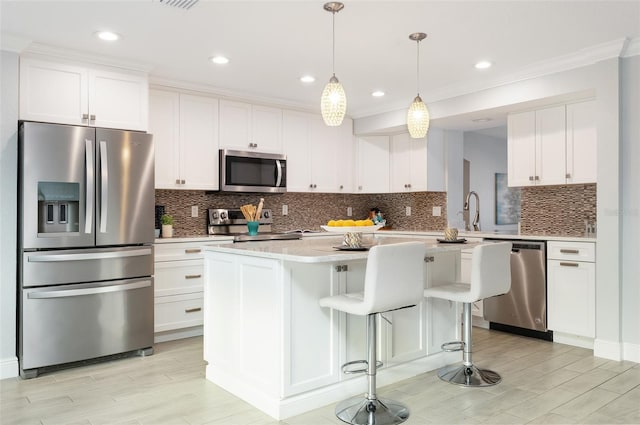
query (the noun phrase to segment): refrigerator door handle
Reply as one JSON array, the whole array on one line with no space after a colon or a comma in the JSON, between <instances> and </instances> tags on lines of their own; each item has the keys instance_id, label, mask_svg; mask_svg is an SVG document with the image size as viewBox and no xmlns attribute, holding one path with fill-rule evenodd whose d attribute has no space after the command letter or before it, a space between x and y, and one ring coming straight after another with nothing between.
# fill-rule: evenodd
<instances>
[{"instance_id":1,"label":"refrigerator door handle","mask_svg":"<svg viewBox=\"0 0 640 425\"><path fill-rule=\"evenodd\" d=\"M101 200L100 223L100 233L107 233L107 223L108 201L108 161L106 141L100 141L100 161L101 183Z\"/></svg>"},{"instance_id":2,"label":"refrigerator door handle","mask_svg":"<svg viewBox=\"0 0 640 425\"><path fill-rule=\"evenodd\" d=\"M72 261L95 260L113 258L120 258L140 256L149 256L152 252L152 248L145 248L141 249L137 249L122 251L99 252L87 253L60 254L29 256L28 258L28 262L55 262Z\"/></svg>"},{"instance_id":3,"label":"refrigerator door handle","mask_svg":"<svg viewBox=\"0 0 640 425\"><path fill-rule=\"evenodd\" d=\"M86 188L85 207L85 233L92 233L94 196L94 164L93 145L93 141L85 138L85 142L86 150L85 148L86 166L86 179L85 184Z\"/></svg>"},{"instance_id":4,"label":"refrigerator door handle","mask_svg":"<svg viewBox=\"0 0 640 425\"><path fill-rule=\"evenodd\" d=\"M47 291L33 292L29 292L27 296L30 299L46 299L70 297L74 296L91 295L113 292L119 292L152 286L150 280L144 280L125 284L120 284L105 286L98 286L86 288L82 288L62 290Z\"/></svg>"}]
</instances>

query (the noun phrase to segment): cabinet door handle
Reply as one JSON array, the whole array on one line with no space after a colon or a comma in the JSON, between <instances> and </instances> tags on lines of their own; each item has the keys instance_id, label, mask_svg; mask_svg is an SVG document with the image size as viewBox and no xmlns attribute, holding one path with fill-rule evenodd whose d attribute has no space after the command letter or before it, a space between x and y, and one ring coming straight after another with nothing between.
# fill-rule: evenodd
<instances>
[{"instance_id":1,"label":"cabinet door handle","mask_svg":"<svg viewBox=\"0 0 640 425\"><path fill-rule=\"evenodd\" d=\"M428 257L424 257L424 262L429 263L434 262L435 260L433 256L426 256Z\"/></svg>"},{"instance_id":2,"label":"cabinet door handle","mask_svg":"<svg viewBox=\"0 0 640 425\"><path fill-rule=\"evenodd\" d=\"M200 253L201 251L201 249L200 248L196 248L194 249L185 249L185 253L187 254L191 254Z\"/></svg>"},{"instance_id":3,"label":"cabinet door handle","mask_svg":"<svg viewBox=\"0 0 640 425\"><path fill-rule=\"evenodd\" d=\"M82 120L87 120L89 119L89 115L85 113L86 114L82 114Z\"/></svg>"},{"instance_id":4,"label":"cabinet door handle","mask_svg":"<svg viewBox=\"0 0 640 425\"><path fill-rule=\"evenodd\" d=\"M96 115L92 114L91 116L90 114L90 120L95 122L96 118Z\"/></svg>"},{"instance_id":5,"label":"cabinet door handle","mask_svg":"<svg viewBox=\"0 0 640 425\"><path fill-rule=\"evenodd\" d=\"M571 174L570 173L566 173L565 178L570 179L571 178Z\"/></svg>"},{"instance_id":6,"label":"cabinet door handle","mask_svg":"<svg viewBox=\"0 0 640 425\"><path fill-rule=\"evenodd\" d=\"M178 179L176 179L175 182L175 184L180 184L180 180Z\"/></svg>"},{"instance_id":7,"label":"cabinet door handle","mask_svg":"<svg viewBox=\"0 0 640 425\"><path fill-rule=\"evenodd\" d=\"M560 249L560 253L569 254L579 254L579 250L575 249Z\"/></svg>"},{"instance_id":8,"label":"cabinet door handle","mask_svg":"<svg viewBox=\"0 0 640 425\"><path fill-rule=\"evenodd\" d=\"M196 274L194 275L185 275L185 279L197 279L202 277L202 275L200 274Z\"/></svg>"},{"instance_id":9,"label":"cabinet door handle","mask_svg":"<svg viewBox=\"0 0 640 425\"><path fill-rule=\"evenodd\" d=\"M339 189L343 189L344 187L345 186L341 185L340 184Z\"/></svg>"},{"instance_id":10,"label":"cabinet door handle","mask_svg":"<svg viewBox=\"0 0 640 425\"><path fill-rule=\"evenodd\" d=\"M566 262L560 262L560 266L571 267L579 267L579 265L578 263Z\"/></svg>"},{"instance_id":11,"label":"cabinet door handle","mask_svg":"<svg viewBox=\"0 0 640 425\"><path fill-rule=\"evenodd\" d=\"M180 183L180 184L184 184L187 182L185 180L181 180Z\"/></svg>"},{"instance_id":12,"label":"cabinet door handle","mask_svg":"<svg viewBox=\"0 0 640 425\"><path fill-rule=\"evenodd\" d=\"M534 177L533 176L529 176L529 181L533 181L534 179Z\"/></svg>"},{"instance_id":13,"label":"cabinet door handle","mask_svg":"<svg viewBox=\"0 0 640 425\"><path fill-rule=\"evenodd\" d=\"M202 310L202 308L198 307L194 308L191 308L185 309L185 313L190 313L197 312Z\"/></svg>"}]
</instances>

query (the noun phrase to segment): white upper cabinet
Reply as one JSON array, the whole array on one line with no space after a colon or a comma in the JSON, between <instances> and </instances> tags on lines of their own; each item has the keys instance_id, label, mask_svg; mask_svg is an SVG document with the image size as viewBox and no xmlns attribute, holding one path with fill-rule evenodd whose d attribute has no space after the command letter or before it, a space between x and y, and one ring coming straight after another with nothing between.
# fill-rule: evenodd
<instances>
[{"instance_id":1,"label":"white upper cabinet","mask_svg":"<svg viewBox=\"0 0 640 425\"><path fill-rule=\"evenodd\" d=\"M390 141L390 192L444 191L445 158L444 153L444 131L440 129L430 128L427 138L413 139L406 133L393 136Z\"/></svg>"},{"instance_id":2,"label":"white upper cabinet","mask_svg":"<svg viewBox=\"0 0 640 425\"><path fill-rule=\"evenodd\" d=\"M353 139L351 133L351 120L346 119L340 127L329 127L324 124L321 116L307 113L284 110L283 115L283 139L284 151L287 156L287 191L295 192L351 193L352 185Z\"/></svg>"},{"instance_id":3,"label":"white upper cabinet","mask_svg":"<svg viewBox=\"0 0 640 425\"><path fill-rule=\"evenodd\" d=\"M155 187L165 189L218 190L218 99L160 90L150 90L150 132L154 135L155 149Z\"/></svg>"},{"instance_id":4,"label":"white upper cabinet","mask_svg":"<svg viewBox=\"0 0 640 425\"><path fill-rule=\"evenodd\" d=\"M509 186L549 185L596 182L596 162L597 140L594 107L595 101L590 101L567 105L562 105L535 111L512 114L508 116L508 166Z\"/></svg>"},{"instance_id":5,"label":"white upper cabinet","mask_svg":"<svg viewBox=\"0 0 640 425\"><path fill-rule=\"evenodd\" d=\"M536 184L544 185L565 184L566 137L566 129L565 106L558 106L541 110L535 112L536 122L536 172L534 180Z\"/></svg>"},{"instance_id":6,"label":"white upper cabinet","mask_svg":"<svg viewBox=\"0 0 640 425\"><path fill-rule=\"evenodd\" d=\"M147 131L148 123L148 80L146 74L135 72L125 72L118 70L55 62L29 57L20 59L20 119L75 125L89 125L99 127Z\"/></svg>"},{"instance_id":7,"label":"white upper cabinet","mask_svg":"<svg viewBox=\"0 0 640 425\"><path fill-rule=\"evenodd\" d=\"M389 136L368 136L368 137L357 137L357 180L355 193L388 193L390 189L390 163Z\"/></svg>"},{"instance_id":8,"label":"white upper cabinet","mask_svg":"<svg viewBox=\"0 0 640 425\"><path fill-rule=\"evenodd\" d=\"M220 122L219 139L221 148L240 150L245 151L250 150L282 153L282 109L225 100L220 100Z\"/></svg>"},{"instance_id":9,"label":"white upper cabinet","mask_svg":"<svg viewBox=\"0 0 640 425\"><path fill-rule=\"evenodd\" d=\"M572 104L566 106L567 128L566 179L568 183L592 183L597 181L597 129L596 120L595 101L584 102Z\"/></svg>"},{"instance_id":10,"label":"white upper cabinet","mask_svg":"<svg viewBox=\"0 0 640 425\"><path fill-rule=\"evenodd\" d=\"M392 136L390 143L391 154L390 167L390 184L392 192L409 192L422 191L426 190L427 184L427 138L415 139L411 138L407 132L403 134Z\"/></svg>"}]
</instances>

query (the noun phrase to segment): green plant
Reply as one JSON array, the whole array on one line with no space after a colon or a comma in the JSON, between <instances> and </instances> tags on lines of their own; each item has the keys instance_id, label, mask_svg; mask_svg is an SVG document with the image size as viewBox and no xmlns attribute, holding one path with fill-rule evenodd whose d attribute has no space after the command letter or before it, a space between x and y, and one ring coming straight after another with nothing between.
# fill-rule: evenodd
<instances>
[{"instance_id":1,"label":"green plant","mask_svg":"<svg viewBox=\"0 0 640 425\"><path fill-rule=\"evenodd\" d=\"M163 214L161 217L161 224L164 225L173 225L174 221L173 217L171 215L167 214Z\"/></svg>"}]
</instances>

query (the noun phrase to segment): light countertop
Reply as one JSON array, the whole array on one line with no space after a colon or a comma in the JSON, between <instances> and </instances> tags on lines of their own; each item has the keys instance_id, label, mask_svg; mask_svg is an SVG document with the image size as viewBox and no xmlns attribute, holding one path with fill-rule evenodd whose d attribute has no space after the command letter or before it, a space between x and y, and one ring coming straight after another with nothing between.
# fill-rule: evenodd
<instances>
[{"instance_id":1,"label":"light countertop","mask_svg":"<svg viewBox=\"0 0 640 425\"><path fill-rule=\"evenodd\" d=\"M298 240L269 241L213 245L203 246L204 252L218 252L267 258L279 259L287 261L310 263L319 263L367 259L368 251L353 251L339 250L335 248L341 246L343 238L340 234L332 237L315 238L311 237ZM476 245L475 243L455 244L439 244L435 238L414 238L392 236L388 235L377 237L363 235L363 245L368 246L380 244L420 241L424 242L426 246L426 253L435 253L445 251L457 251L470 248Z\"/></svg>"},{"instance_id":2,"label":"light countertop","mask_svg":"<svg viewBox=\"0 0 640 425\"><path fill-rule=\"evenodd\" d=\"M213 236L205 235L199 236L195 235L195 236L180 237L164 238L156 238L154 241L155 244L172 243L198 242L202 242L206 243L211 242L213 243L218 242L233 241L233 236L223 236L217 235Z\"/></svg>"}]
</instances>

